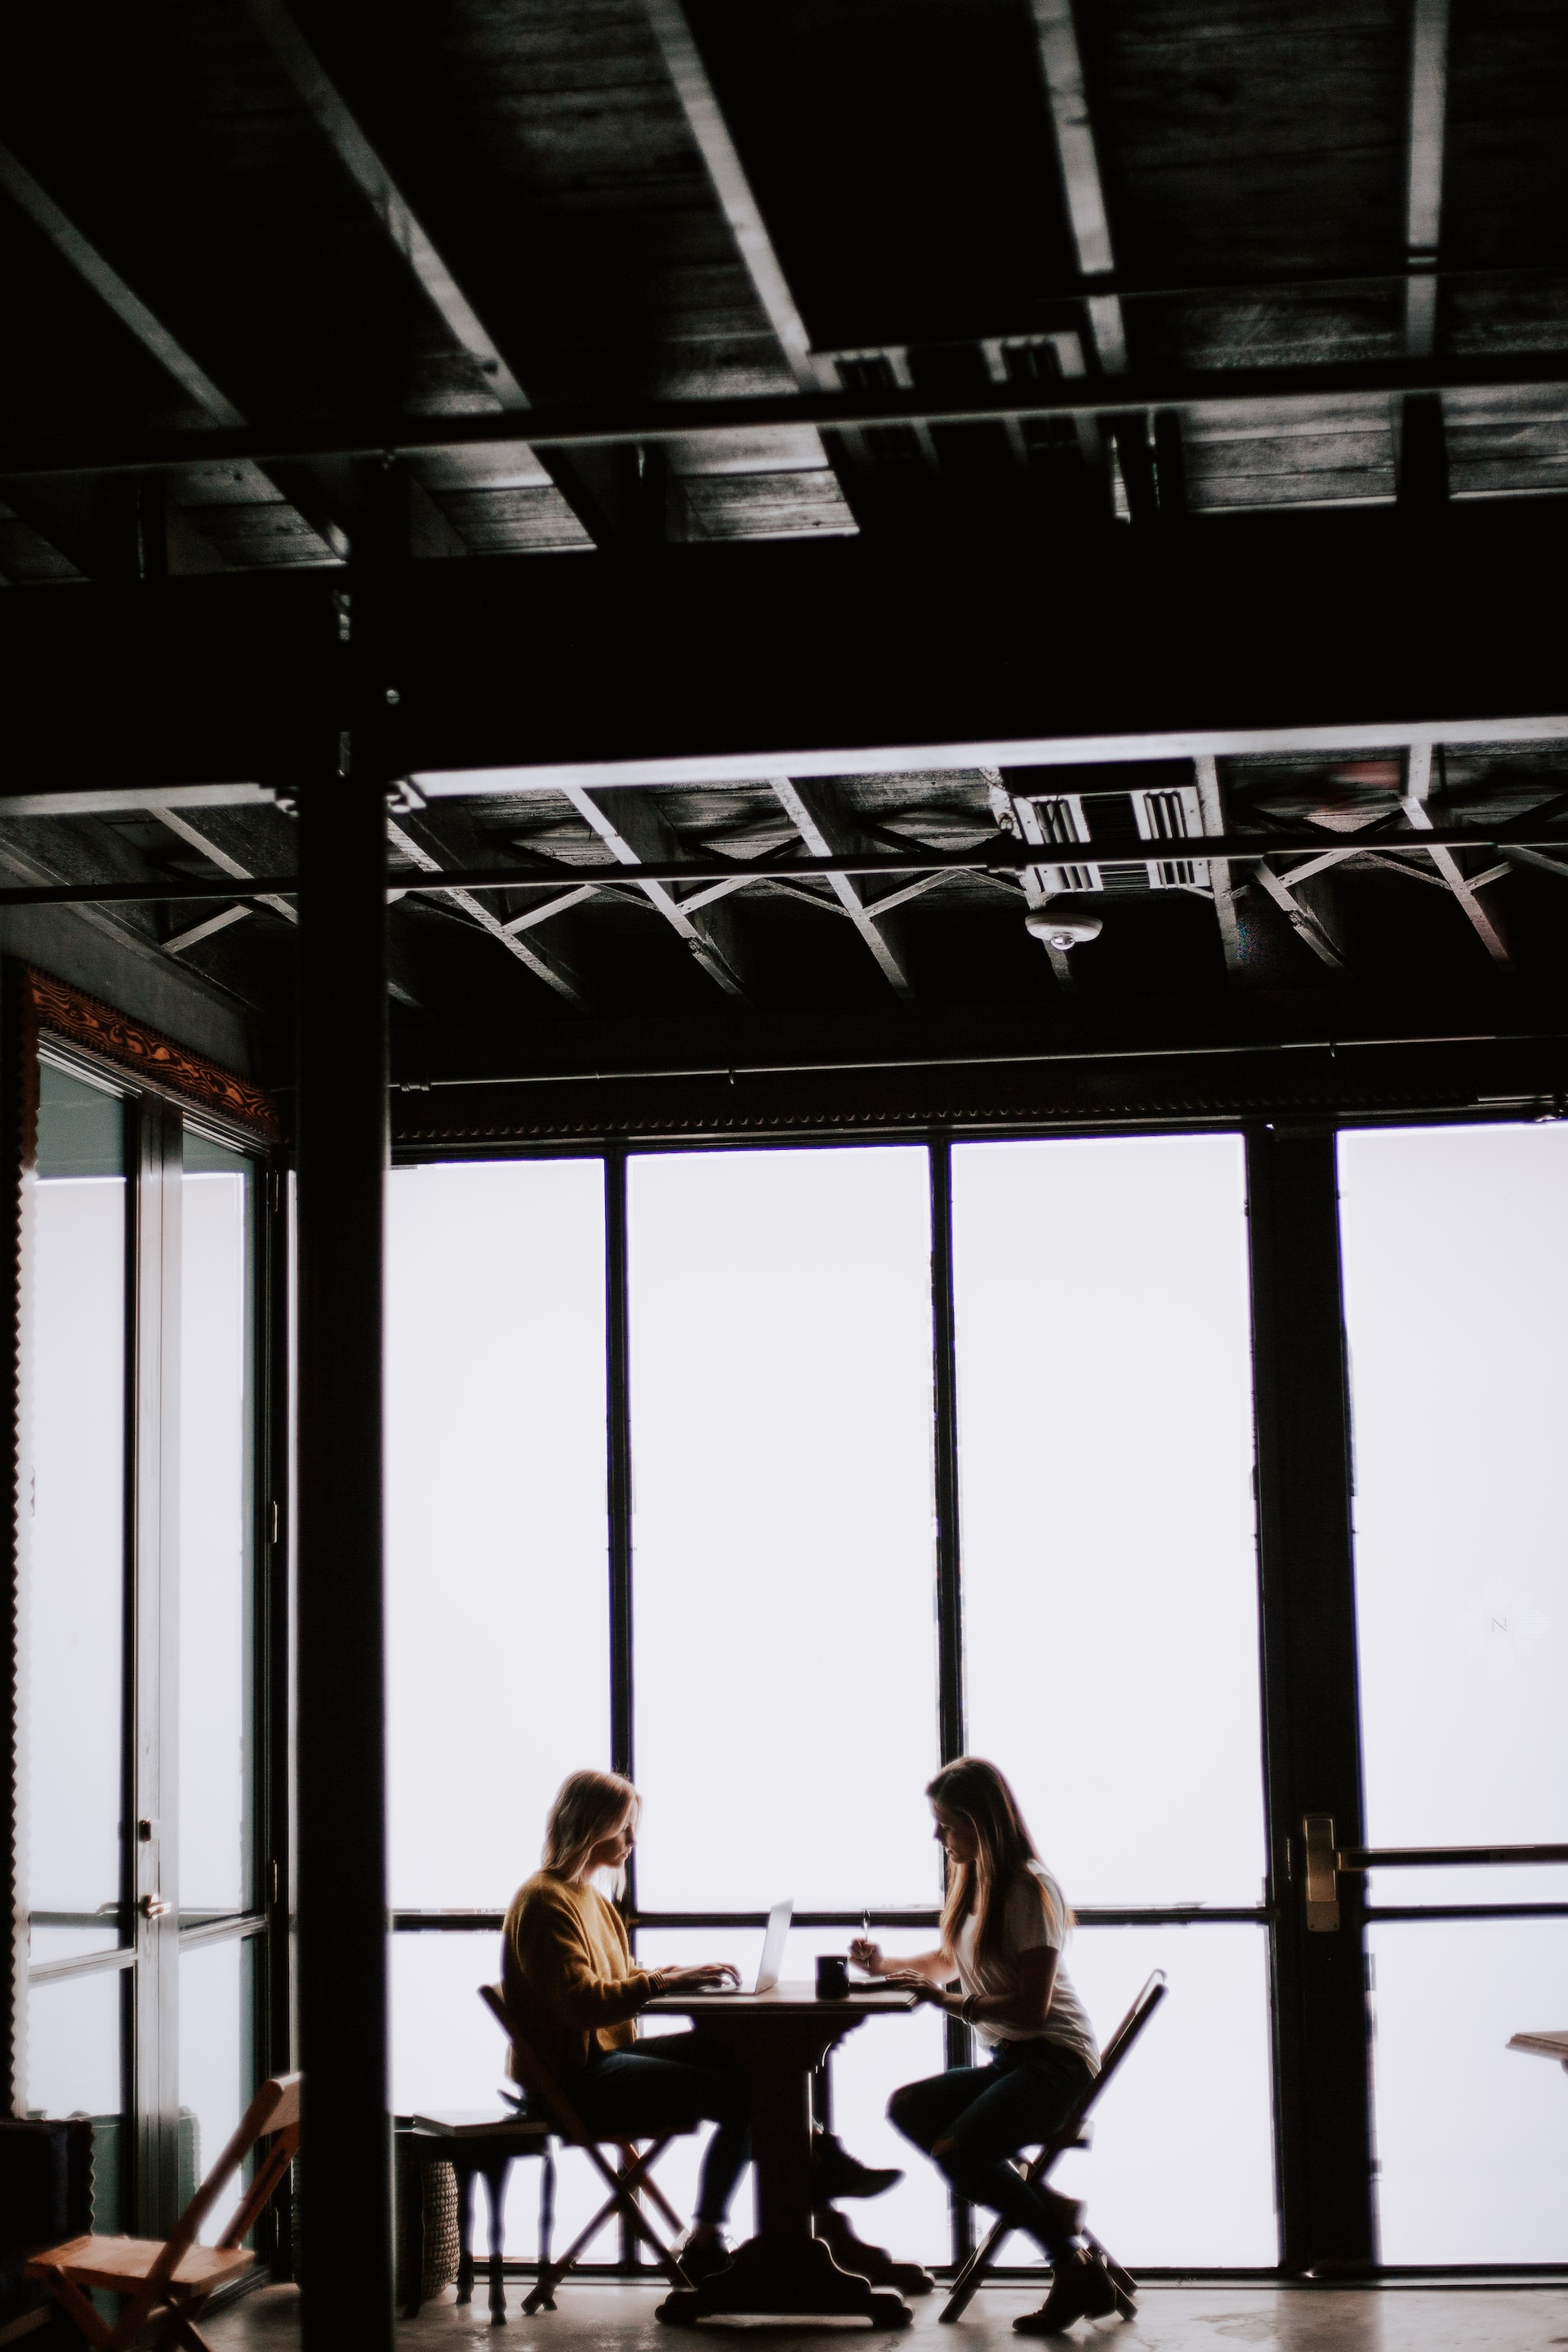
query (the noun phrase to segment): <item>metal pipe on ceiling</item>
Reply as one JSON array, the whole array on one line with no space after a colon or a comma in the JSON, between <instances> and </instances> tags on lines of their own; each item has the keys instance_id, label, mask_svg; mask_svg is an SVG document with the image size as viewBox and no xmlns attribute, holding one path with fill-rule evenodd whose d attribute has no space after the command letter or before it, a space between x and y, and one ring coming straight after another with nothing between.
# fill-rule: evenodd
<instances>
[{"instance_id":1,"label":"metal pipe on ceiling","mask_svg":"<svg viewBox=\"0 0 1568 2352\"><path fill-rule=\"evenodd\" d=\"M672 401L605 403L565 408L392 415L347 421L112 435L74 442L37 438L0 446L0 476L20 480L147 471L242 460L266 466L312 459L427 455L449 448L508 445L564 449L659 443L719 433L811 425L827 431L872 430L891 425L951 425L1079 416L1146 415L1161 409L1234 409L1261 404L1298 406L1331 400L1514 390L1568 384L1568 352L1545 351L1257 367L1061 379L1044 383L1008 383L943 401L918 389L847 394L796 392Z\"/></svg>"},{"instance_id":2,"label":"metal pipe on ceiling","mask_svg":"<svg viewBox=\"0 0 1568 2352\"><path fill-rule=\"evenodd\" d=\"M784 859L747 866L709 856L647 861L635 867L528 865L394 874L391 887L403 897L496 889L559 888L563 880L590 881L598 889L730 879L757 883L850 875L889 877L934 873L1015 875L1056 862L1044 848L1001 838L971 850L942 852L912 845L908 852L866 851ZM1196 864L1215 860L1244 863L1316 856L1331 845L1354 855L1428 854L1435 848L1535 851L1557 850L1568 859L1568 831L1522 822L1517 826L1434 828L1417 835L1375 833L1358 837L1319 833L1177 837L1153 845L1160 863ZM0 887L0 909L16 907L174 903L217 899L258 900L298 891L297 876L254 877L242 884L227 877L164 878ZM1094 846L1096 865L1142 869L1150 861L1150 845L1118 843Z\"/></svg>"}]
</instances>

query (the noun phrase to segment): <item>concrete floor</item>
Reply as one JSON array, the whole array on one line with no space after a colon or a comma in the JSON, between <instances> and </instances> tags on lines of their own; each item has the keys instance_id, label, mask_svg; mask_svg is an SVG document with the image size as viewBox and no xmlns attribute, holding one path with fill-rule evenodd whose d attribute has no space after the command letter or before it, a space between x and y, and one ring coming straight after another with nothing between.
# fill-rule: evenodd
<instances>
[{"instance_id":1,"label":"concrete floor","mask_svg":"<svg viewBox=\"0 0 1568 2352\"><path fill-rule=\"evenodd\" d=\"M1147 2288L1125 2352L1551 2352L1568 2346L1568 2288ZM669 2352L697 2331L668 2331L653 2316L660 2289L587 2284L560 2290L558 2311L521 2321L518 2308L523 2287L509 2292L517 2340L553 2352ZM900 2337L878 2337L926 2352L1000 2352L1031 2340L1014 2337L1009 2323L1016 2313L1037 2306L1039 2293L1015 2287L987 2287L952 2331L938 2326L941 2294L916 2303L914 2326ZM205 2326L216 2352L290 2352L299 2340L299 2305L294 2288L263 2289ZM482 2298L463 2310L447 2299L399 2327L399 2344L439 2346L489 2341L489 2324ZM764 2334L770 2352L823 2345L826 2336L864 2336L864 2328L801 2329L788 2325L733 2328L709 2322L700 2332L712 2339ZM1112 2352L1124 2324L1115 2320L1075 2329L1071 2341L1083 2352L1097 2344Z\"/></svg>"}]
</instances>

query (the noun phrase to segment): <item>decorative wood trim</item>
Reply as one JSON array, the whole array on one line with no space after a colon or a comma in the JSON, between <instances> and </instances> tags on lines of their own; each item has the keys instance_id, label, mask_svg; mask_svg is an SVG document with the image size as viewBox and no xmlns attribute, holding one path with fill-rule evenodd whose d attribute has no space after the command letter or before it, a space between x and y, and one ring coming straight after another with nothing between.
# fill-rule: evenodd
<instances>
[{"instance_id":1,"label":"decorative wood trim","mask_svg":"<svg viewBox=\"0 0 1568 2352\"><path fill-rule=\"evenodd\" d=\"M17 966L23 1021L35 1039L45 1034L85 1049L130 1072L154 1087L196 1108L213 1111L274 1144L283 1139L283 1122L273 1097L216 1064L32 966Z\"/></svg>"}]
</instances>

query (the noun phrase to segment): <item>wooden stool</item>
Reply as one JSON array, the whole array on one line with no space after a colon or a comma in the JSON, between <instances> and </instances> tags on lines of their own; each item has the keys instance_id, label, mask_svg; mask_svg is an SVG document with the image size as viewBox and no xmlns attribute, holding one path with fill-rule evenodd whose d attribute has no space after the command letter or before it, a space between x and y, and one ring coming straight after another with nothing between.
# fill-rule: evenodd
<instances>
[{"instance_id":1,"label":"wooden stool","mask_svg":"<svg viewBox=\"0 0 1568 2352\"><path fill-rule=\"evenodd\" d=\"M489 2112L461 2111L416 2115L405 2140L417 2160L451 2163L458 2181L459 2256L456 2298L460 2305L472 2301L474 2279L472 2240L473 2184L478 2177L485 2181L489 2218L489 2308L492 2325L507 2319L503 2278L505 2186L511 2164L520 2158L536 2157L542 2163L539 2244L541 2268L549 2266L553 2214L555 2174L550 2124L541 2120ZM415 2317L420 2306L417 2284L403 2316ZM424 2263L416 2247L410 2276L420 2282Z\"/></svg>"}]
</instances>

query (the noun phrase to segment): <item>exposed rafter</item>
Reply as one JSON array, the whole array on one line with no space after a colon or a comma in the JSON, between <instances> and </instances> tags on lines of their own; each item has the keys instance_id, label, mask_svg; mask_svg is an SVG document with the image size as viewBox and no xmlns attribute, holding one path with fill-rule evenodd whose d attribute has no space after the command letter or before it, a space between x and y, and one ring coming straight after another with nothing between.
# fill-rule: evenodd
<instances>
[{"instance_id":1,"label":"exposed rafter","mask_svg":"<svg viewBox=\"0 0 1568 2352\"><path fill-rule=\"evenodd\" d=\"M1510 961L1506 945L1495 924L1475 895L1474 887L1464 875L1451 848L1433 844L1429 852L1439 875L1460 905L1494 961L1506 967ZM1406 756L1405 810L1412 827L1420 832L1432 832L1432 819L1426 804L1430 788L1433 748L1427 744L1412 748Z\"/></svg>"},{"instance_id":2,"label":"exposed rafter","mask_svg":"<svg viewBox=\"0 0 1568 2352\"><path fill-rule=\"evenodd\" d=\"M1279 908L1297 934L1320 960L1334 970L1344 970L1344 959L1318 919L1297 901L1287 886L1267 861L1259 861L1253 872L1258 884Z\"/></svg>"},{"instance_id":3,"label":"exposed rafter","mask_svg":"<svg viewBox=\"0 0 1568 2352\"><path fill-rule=\"evenodd\" d=\"M1211 860L1207 867L1227 973L1234 978L1245 966L1244 949L1229 860ZM1217 770L1217 762L1213 754L1198 754L1194 762L1194 774L1205 834L1213 837L1222 837L1227 829L1223 792Z\"/></svg>"},{"instance_id":4,"label":"exposed rafter","mask_svg":"<svg viewBox=\"0 0 1568 2352\"><path fill-rule=\"evenodd\" d=\"M1426 356L1434 352L1445 145L1450 0L1414 0L1407 174L1405 342L1407 352Z\"/></svg>"},{"instance_id":5,"label":"exposed rafter","mask_svg":"<svg viewBox=\"0 0 1568 2352\"><path fill-rule=\"evenodd\" d=\"M581 786L568 785L565 796L622 865L633 868L648 859L670 856L672 836L655 807L636 791L617 792L613 819ZM743 1000L746 992L739 966L741 961L732 931L707 910L696 916L685 908L666 882L647 879L639 886L710 977L730 996Z\"/></svg>"},{"instance_id":6,"label":"exposed rafter","mask_svg":"<svg viewBox=\"0 0 1568 2352\"><path fill-rule=\"evenodd\" d=\"M1070 0L1031 0L1066 202L1080 275L1089 288L1086 305L1094 343L1102 369L1110 374L1123 372L1128 364L1125 326L1121 301L1115 293L1092 290L1096 280L1110 278L1116 268L1109 219L1095 140L1089 111L1081 58Z\"/></svg>"},{"instance_id":7,"label":"exposed rafter","mask_svg":"<svg viewBox=\"0 0 1568 2352\"><path fill-rule=\"evenodd\" d=\"M585 1000L578 978L561 962L511 933L489 908L465 888L452 886L443 894L539 978L567 1001L579 1006ZM387 819L387 839L424 874L436 875L442 871L440 861L391 818Z\"/></svg>"},{"instance_id":8,"label":"exposed rafter","mask_svg":"<svg viewBox=\"0 0 1568 2352\"><path fill-rule=\"evenodd\" d=\"M805 394L830 393L842 379L834 360L815 355L811 340L680 0L644 0L645 9L692 137L696 142L754 292L797 387ZM849 444L862 461L866 453L858 434Z\"/></svg>"},{"instance_id":9,"label":"exposed rafter","mask_svg":"<svg viewBox=\"0 0 1568 2352\"><path fill-rule=\"evenodd\" d=\"M282 0L246 0L250 16L285 75L460 350L473 361L478 375L501 412L510 417L530 410L530 397L355 115ZM595 539L616 534L599 499L585 498L568 467L552 474L585 528Z\"/></svg>"},{"instance_id":10,"label":"exposed rafter","mask_svg":"<svg viewBox=\"0 0 1568 2352\"><path fill-rule=\"evenodd\" d=\"M837 824L824 786L775 777L773 790L814 857L843 854L847 846L847 829ZM838 873L829 877L834 893L895 992L905 998L914 993L908 970L895 942L868 908L852 877Z\"/></svg>"},{"instance_id":11,"label":"exposed rafter","mask_svg":"<svg viewBox=\"0 0 1568 2352\"><path fill-rule=\"evenodd\" d=\"M1450 0L1414 0L1410 68L1406 194L1404 343L1411 358L1429 359L1435 351L1445 148ZM1398 416L1398 481L1400 497L1405 503L1427 507L1443 502L1448 490L1445 423L1440 394L1411 394L1403 399Z\"/></svg>"}]
</instances>

